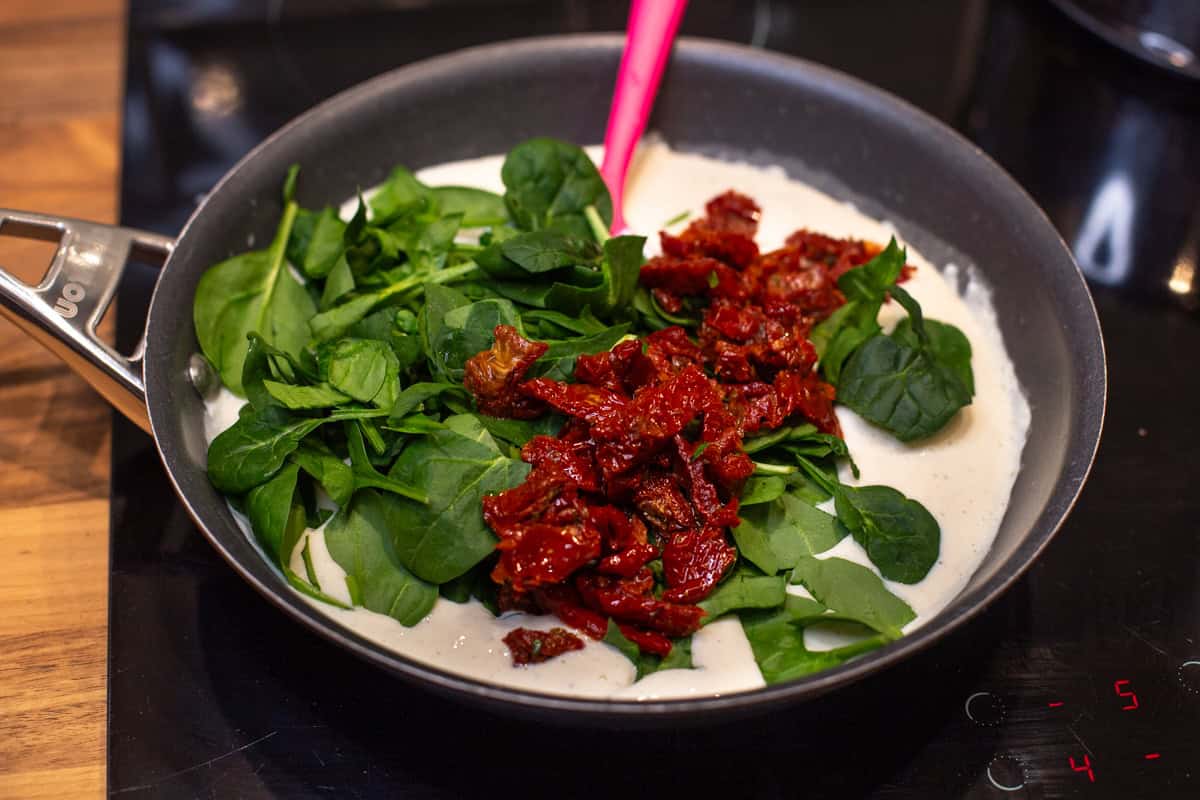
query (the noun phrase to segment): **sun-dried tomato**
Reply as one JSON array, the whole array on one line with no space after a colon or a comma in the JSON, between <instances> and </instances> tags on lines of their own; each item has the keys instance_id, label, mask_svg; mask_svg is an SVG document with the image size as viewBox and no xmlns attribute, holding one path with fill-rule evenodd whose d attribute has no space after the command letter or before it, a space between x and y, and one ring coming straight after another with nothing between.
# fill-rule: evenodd
<instances>
[{"instance_id":1,"label":"sun-dried tomato","mask_svg":"<svg viewBox=\"0 0 1200 800\"><path fill-rule=\"evenodd\" d=\"M752 199L730 191L709 200L704 213L677 236L661 233L662 254L642 266L640 280L665 312L702 316L695 337L676 325L575 360L574 382L523 378L546 346L521 338L514 328L497 327L494 347L470 360L466 382L484 412L520 417L548 407L568 416L557 437L535 436L522 449L522 458L534 466L523 484L484 499L484 519L500 539L493 573L502 609L555 614L565 624L599 640L613 621L643 652L667 655L673 639L696 631L705 614L695 603L707 596L737 560L727 531L738 524L738 495L756 465L743 450L743 436L807 420L823 432L841 435L834 409L835 390L816 373L817 355L809 339L813 327L846 301L837 286L837 277L877 255L878 245L797 230L780 249L760 254L755 241L760 211Z\"/></svg>"},{"instance_id":2,"label":"sun-dried tomato","mask_svg":"<svg viewBox=\"0 0 1200 800\"><path fill-rule=\"evenodd\" d=\"M752 237L756 235L761 212L759 207L751 197L729 190L707 201L705 208L707 225L713 229L737 233Z\"/></svg>"},{"instance_id":3,"label":"sun-dried tomato","mask_svg":"<svg viewBox=\"0 0 1200 800\"><path fill-rule=\"evenodd\" d=\"M676 638L689 635L699 628L705 613L699 606L671 603L632 590L628 581L595 574L582 574L577 576L575 582L582 598L589 607L618 621L632 623Z\"/></svg>"},{"instance_id":4,"label":"sun-dried tomato","mask_svg":"<svg viewBox=\"0 0 1200 800\"><path fill-rule=\"evenodd\" d=\"M667 313L674 314L679 314L683 312L684 306L683 299L675 294L664 289L660 288L655 288L650 291L652 296L660 308Z\"/></svg>"},{"instance_id":5,"label":"sun-dried tomato","mask_svg":"<svg viewBox=\"0 0 1200 800\"><path fill-rule=\"evenodd\" d=\"M497 606L500 612L518 611L523 613L538 614L543 612L542 606L535 600L535 596L531 593L525 592L519 593L508 583L502 583L497 590Z\"/></svg>"},{"instance_id":6,"label":"sun-dried tomato","mask_svg":"<svg viewBox=\"0 0 1200 800\"><path fill-rule=\"evenodd\" d=\"M581 489L587 491L598 491L599 485L592 454L592 444L587 441L570 441L565 439L539 435L529 440L521 449L522 459L536 467L549 464L558 469Z\"/></svg>"},{"instance_id":7,"label":"sun-dried tomato","mask_svg":"<svg viewBox=\"0 0 1200 800\"><path fill-rule=\"evenodd\" d=\"M617 623L617 627L625 638L637 645L641 652L665 657L670 654L673 644L668 637L658 632L647 630L625 623Z\"/></svg>"},{"instance_id":8,"label":"sun-dried tomato","mask_svg":"<svg viewBox=\"0 0 1200 800\"><path fill-rule=\"evenodd\" d=\"M719 491L706 473L705 462L696 456L696 451L701 445L693 447L682 436L677 436L674 441L678 458L678 472L687 489L691 503L704 524L710 526L736 526L739 522L737 514L738 501L736 495L726 502L722 501Z\"/></svg>"},{"instance_id":9,"label":"sun-dried tomato","mask_svg":"<svg viewBox=\"0 0 1200 800\"><path fill-rule=\"evenodd\" d=\"M738 551L727 542L722 528L709 527L699 530L678 531L670 536L663 549L663 570L668 588L663 594L663 600L679 603L695 603L707 597L736 560Z\"/></svg>"},{"instance_id":10,"label":"sun-dried tomato","mask_svg":"<svg viewBox=\"0 0 1200 800\"><path fill-rule=\"evenodd\" d=\"M608 621L606 617L583 606L577 590L572 583L560 583L534 589L531 595L540 609L555 615L565 624L583 632L591 638L598 640L603 639L607 631Z\"/></svg>"},{"instance_id":11,"label":"sun-dried tomato","mask_svg":"<svg viewBox=\"0 0 1200 800\"><path fill-rule=\"evenodd\" d=\"M835 390L833 386L819 378L815 372L810 372L801 378L798 373L785 371L777 374L773 389L789 413L799 412L814 424L822 432L841 436L841 429L834 408Z\"/></svg>"},{"instance_id":12,"label":"sun-dried tomato","mask_svg":"<svg viewBox=\"0 0 1200 800\"><path fill-rule=\"evenodd\" d=\"M691 505L683 494L674 475L663 473L657 473L644 480L634 495L634 504L643 517L661 533L690 528L696 524L694 512Z\"/></svg>"},{"instance_id":13,"label":"sun-dried tomato","mask_svg":"<svg viewBox=\"0 0 1200 800\"><path fill-rule=\"evenodd\" d=\"M624 511L612 505L593 505L588 508L588 513L591 524L601 532L605 553L612 553L648 543L646 525L638 517L629 515Z\"/></svg>"},{"instance_id":14,"label":"sun-dried tomato","mask_svg":"<svg viewBox=\"0 0 1200 800\"><path fill-rule=\"evenodd\" d=\"M651 289L659 288L666 289L677 295L692 295L706 293L719 279L719 271L730 269L721 262L709 257L679 258L668 256L658 256L646 262L640 269L639 283ZM668 311L679 311L667 307Z\"/></svg>"},{"instance_id":15,"label":"sun-dried tomato","mask_svg":"<svg viewBox=\"0 0 1200 800\"><path fill-rule=\"evenodd\" d=\"M523 339L513 326L499 325L493 330L494 342L492 347L469 358L465 365L464 386L474 394L480 411L491 416L525 419L536 417L542 413L543 405L516 391L525 375L536 360L548 350L548 344Z\"/></svg>"},{"instance_id":16,"label":"sun-dried tomato","mask_svg":"<svg viewBox=\"0 0 1200 800\"><path fill-rule=\"evenodd\" d=\"M502 531L511 525L537 520L561 523L572 523L583 519L586 509L578 494L577 485L561 470L551 464L532 469L524 482L510 489L483 498L482 507L484 520L493 530L502 535Z\"/></svg>"},{"instance_id":17,"label":"sun-dried tomato","mask_svg":"<svg viewBox=\"0 0 1200 800\"><path fill-rule=\"evenodd\" d=\"M677 325L650 333L645 338L645 359L653 366L654 372L649 375L644 385L653 382L665 382L690 366L697 366L702 363L703 354L699 346L691 340L685 330Z\"/></svg>"},{"instance_id":18,"label":"sun-dried tomato","mask_svg":"<svg viewBox=\"0 0 1200 800\"><path fill-rule=\"evenodd\" d=\"M759 249L752 237L733 232L715 230L703 224L703 220L697 220L677 238L664 232L660 234L660 243L664 254L681 259L702 256L711 257L737 269L745 268L759 256Z\"/></svg>"},{"instance_id":19,"label":"sun-dried tomato","mask_svg":"<svg viewBox=\"0 0 1200 800\"><path fill-rule=\"evenodd\" d=\"M631 546L623 550L604 557L596 564L596 570L601 573L625 577L631 577L635 575L648 563L659 556L659 547L648 543Z\"/></svg>"},{"instance_id":20,"label":"sun-dried tomato","mask_svg":"<svg viewBox=\"0 0 1200 800\"><path fill-rule=\"evenodd\" d=\"M545 377L532 379L520 385L521 392L529 397L541 400L566 415L582 419L593 425L615 425L627 403L625 399L611 390L580 383L566 384Z\"/></svg>"},{"instance_id":21,"label":"sun-dried tomato","mask_svg":"<svg viewBox=\"0 0 1200 800\"><path fill-rule=\"evenodd\" d=\"M583 649L585 643L574 634L561 627L556 627L546 631L534 630L523 628L517 628L509 632L502 640L508 646L514 665L541 663L567 652Z\"/></svg>"},{"instance_id":22,"label":"sun-dried tomato","mask_svg":"<svg viewBox=\"0 0 1200 800\"><path fill-rule=\"evenodd\" d=\"M510 525L504 528L496 548L500 553L500 558L492 572L492 579L499 583L509 582L517 592L527 591L539 585L557 583L565 580L586 564L601 555L601 538L597 529L585 524L560 525L535 522Z\"/></svg>"}]
</instances>

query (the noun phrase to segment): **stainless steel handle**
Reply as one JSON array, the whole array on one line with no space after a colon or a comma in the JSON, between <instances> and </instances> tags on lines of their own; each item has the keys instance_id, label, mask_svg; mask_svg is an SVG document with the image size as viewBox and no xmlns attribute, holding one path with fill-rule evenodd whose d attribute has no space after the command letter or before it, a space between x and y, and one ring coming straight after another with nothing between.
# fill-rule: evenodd
<instances>
[{"instance_id":1,"label":"stainless steel handle","mask_svg":"<svg viewBox=\"0 0 1200 800\"><path fill-rule=\"evenodd\" d=\"M150 428L146 407L142 364L145 342L144 335L131 356L125 357L99 339L95 329L109 306L131 253L135 251L148 258L164 262L173 249L174 239L147 232L36 213L0 209L0 234L60 242L47 274L37 286L30 287L0 267L0 312L66 362L76 372L86 379L108 402L147 432Z\"/></svg>"}]
</instances>

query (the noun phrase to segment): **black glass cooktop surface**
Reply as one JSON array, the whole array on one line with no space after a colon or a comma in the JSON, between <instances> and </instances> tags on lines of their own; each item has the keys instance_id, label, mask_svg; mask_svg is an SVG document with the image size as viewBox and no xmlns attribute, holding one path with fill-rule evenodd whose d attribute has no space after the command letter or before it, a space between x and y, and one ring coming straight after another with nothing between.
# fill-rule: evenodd
<instances>
[{"instance_id":1,"label":"black glass cooktop surface","mask_svg":"<svg viewBox=\"0 0 1200 800\"><path fill-rule=\"evenodd\" d=\"M935 0L927 3L693 0L682 32L737 41L822 61L891 90L959 128L1024 183L1073 246L1092 284L1109 348L1109 419L1092 477L1069 521L1029 574L977 620L915 659L842 693L739 725L663 731L587 731L514 721L443 701L402 684L300 628L244 584L196 531L172 492L150 440L121 418L114 421L110 665L109 790L129 797L796 797L1147 798L1200 796L1200 503L1191 455L1200 449L1199 380L1200 96L1195 84L1130 58L1044 2ZM620 29L628 5L597 0L354 2L132 0L130 18L122 196L122 223L174 234L200 198L238 157L285 121L330 94L395 66L472 44L533 34ZM121 338L135 340L153 272L134 269L122 290Z\"/></svg>"}]
</instances>

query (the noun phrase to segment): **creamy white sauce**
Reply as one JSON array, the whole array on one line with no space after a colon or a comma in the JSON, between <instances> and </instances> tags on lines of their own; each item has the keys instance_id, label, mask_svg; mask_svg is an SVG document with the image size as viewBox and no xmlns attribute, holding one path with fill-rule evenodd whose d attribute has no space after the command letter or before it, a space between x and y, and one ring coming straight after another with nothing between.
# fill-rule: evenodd
<instances>
[{"instance_id":1,"label":"creamy white sauce","mask_svg":"<svg viewBox=\"0 0 1200 800\"><path fill-rule=\"evenodd\" d=\"M938 521L942 531L940 557L926 578L915 586L887 582L888 588L909 603L917 614L907 631L927 623L960 592L985 556L1000 525L1018 470L1031 414L1004 348L986 285L970 270L963 277L955 265L942 265L942 274L910 246L907 262L919 268L905 288L920 301L926 316L958 325L972 344L976 397L937 435L916 445L904 445L842 406L837 409L848 445L863 473L857 481L844 468L841 480L851 484L887 484L922 502ZM721 695L764 685L737 619L721 619L693 636L694 670L665 670L634 683L634 668L616 649L589 640L585 648L537 665L514 667L501 638L515 627L546 629L560 624L555 617L509 614L497 619L477 602L458 604L440 599L425 620L408 629L390 617L363 609L344 610L307 598L323 614L383 646L414 659L481 681L546 693L584 697L651 699ZM780 247L789 234L802 227L839 237L857 237L884 243L897 232L887 223L864 216L853 207L787 177L782 171L675 152L652 138L639 147L628 179L625 214L630 230L648 235L648 255L658 251L657 230L683 210L700 217L705 200L732 187L753 197L764 210L757 239L763 252ZM466 185L502 192L499 155L421 169L417 176L430 185ZM321 590L348 603L344 572L328 554L320 528L306 534ZM224 389L207 403L206 432L210 440L235 421L243 401ZM849 537L826 553L871 566L862 548ZM815 649L835 646L843 641L836 632L808 632L808 644ZM879 321L889 330L904 314L894 302L883 309ZM293 569L304 575L299 546L293 557ZM245 519L235 514L247 535L254 541ZM349 202L341 211L348 218L355 203ZM961 297L955 289L962 278L966 288ZM600 148L588 148L598 164Z\"/></svg>"}]
</instances>

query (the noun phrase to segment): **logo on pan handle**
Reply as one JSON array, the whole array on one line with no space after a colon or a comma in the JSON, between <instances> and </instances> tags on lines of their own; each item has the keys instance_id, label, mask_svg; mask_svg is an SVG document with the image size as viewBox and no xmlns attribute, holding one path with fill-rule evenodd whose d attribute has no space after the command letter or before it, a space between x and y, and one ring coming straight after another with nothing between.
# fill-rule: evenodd
<instances>
[{"instance_id":1,"label":"logo on pan handle","mask_svg":"<svg viewBox=\"0 0 1200 800\"><path fill-rule=\"evenodd\" d=\"M83 286L74 282L68 282L62 287L60 297L55 301L54 309L59 315L67 319L73 319L78 313L78 303L86 298L86 292Z\"/></svg>"}]
</instances>

